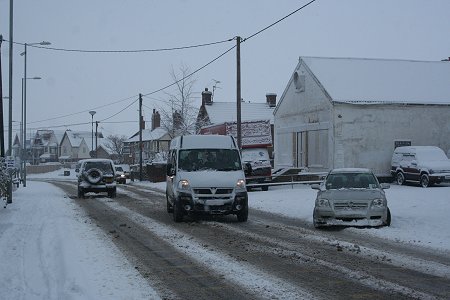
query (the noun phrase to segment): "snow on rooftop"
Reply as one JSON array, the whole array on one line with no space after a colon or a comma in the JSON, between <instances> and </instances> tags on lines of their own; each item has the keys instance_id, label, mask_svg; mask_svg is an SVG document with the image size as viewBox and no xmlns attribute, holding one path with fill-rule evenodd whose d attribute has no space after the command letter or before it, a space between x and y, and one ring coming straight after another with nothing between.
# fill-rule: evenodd
<instances>
[{"instance_id":1,"label":"snow on rooftop","mask_svg":"<svg viewBox=\"0 0 450 300\"><path fill-rule=\"evenodd\" d=\"M397 103L420 104L450 104L450 63L445 61L424 61L350 58L335 58L301 57L299 64L305 63L334 101L352 103Z\"/></svg>"},{"instance_id":2,"label":"snow on rooftop","mask_svg":"<svg viewBox=\"0 0 450 300\"><path fill-rule=\"evenodd\" d=\"M158 140L168 133L167 130L160 127L158 127L153 130L149 129L146 129L142 130L142 140L145 141L149 141ZM125 141L128 142L135 142L139 141L139 135L137 132L136 134L127 140Z\"/></svg>"},{"instance_id":3,"label":"snow on rooftop","mask_svg":"<svg viewBox=\"0 0 450 300\"><path fill-rule=\"evenodd\" d=\"M214 124L235 121L237 120L237 113L236 102L213 102L212 105L205 105L211 123ZM270 107L266 102L254 103L245 102L241 102L241 120L245 121L264 120L269 119L271 124L275 123L274 122L273 114L275 107Z\"/></svg>"}]
</instances>

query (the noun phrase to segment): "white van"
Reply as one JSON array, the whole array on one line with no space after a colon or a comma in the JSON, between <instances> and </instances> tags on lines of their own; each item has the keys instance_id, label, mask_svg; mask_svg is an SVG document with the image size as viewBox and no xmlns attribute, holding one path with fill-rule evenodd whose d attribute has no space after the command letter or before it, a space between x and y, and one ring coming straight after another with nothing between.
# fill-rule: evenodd
<instances>
[{"instance_id":1,"label":"white van","mask_svg":"<svg viewBox=\"0 0 450 300\"><path fill-rule=\"evenodd\" d=\"M426 187L446 181L450 181L450 161L445 154L443 150L435 146L405 146L403 147L397 147L394 151L391 163L391 174L396 180L399 185L401 185L408 181L413 182L418 182L422 187Z\"/></svg>"},{"instance_id":2,"label":"white van","mask_svg":"<svg viewBox=\"0 0 450 300\"><path fill-rule=\"evenodd\" d=\"M237 143L232 136L212 135L188 135L174 138L171 142L167 166L167 182L166 189L167 211L173 214L174 222L180 222L184 215L191 213L224 214L235 214L240 222L248 221L248 198L245 181L245 176Z\"/></svg>"}]
</instances>

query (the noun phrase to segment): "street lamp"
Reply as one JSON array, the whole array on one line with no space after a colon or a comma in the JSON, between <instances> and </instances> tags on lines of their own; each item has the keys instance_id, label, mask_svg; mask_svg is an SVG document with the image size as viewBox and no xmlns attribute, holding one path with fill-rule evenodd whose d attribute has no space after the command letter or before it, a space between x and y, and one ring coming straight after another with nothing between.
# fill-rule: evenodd
<instances>
[{"instance_id":1,"label":"street lamp","mask_svg":"<svg viewBox=\"0 0 450 300\"><path fill-rule=\"evenodd\" d=\"M96 111L89 111L89 115L90 113L92 118L91 119L91 148L92 152L94 150L93 145L93 118L96 113Z\"/></svg>"},{"instance_id":2,"label":"street lamp","mask_svg":"<svg viewBox=\"0 0 450 300\"><path fill-rule=\"evenodd\" d=\"M30 45L49 45L52 43L45 41L41 41L43 42L33 43L25 43L24 46L24 51L19 55L24 56L24 75L22 81L23 85L22 89L23 93L23 109L22 113L23 119L24 138L23 142L25 147L26 135L26 92L27 88L26 87L27 79L40 79L40 77L27 78L27 46ZM23 182L23 186L26 187L26 162L25 160L24 162ZM26 160L26 156L25 159Z\"/></svg>"},{"instance_id":3,"label":"street lamp","mask_svg":"<svg viewBox=\"0 0 450 300\"><path fill-rule=\"evenodd\" d=\"M23 78L22 79L22 120L23 136L22 134L23 142L22 154L21 156L23 167L23 186L26 187L26 162L28 157L27 153L26 142L26 81L31 79L32 80L39 80L43 78L39 77L31 77L25 78L27 77Z\"/></svg>"}]
</instances>

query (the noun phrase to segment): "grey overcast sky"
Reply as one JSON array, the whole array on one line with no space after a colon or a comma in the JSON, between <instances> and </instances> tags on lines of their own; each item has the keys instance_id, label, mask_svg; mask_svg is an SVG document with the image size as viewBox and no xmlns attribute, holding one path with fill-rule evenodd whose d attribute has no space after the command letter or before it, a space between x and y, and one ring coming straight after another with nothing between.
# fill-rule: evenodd
<instances>
[{"instance_id":1,"label":"grey overcast sky","mask_svg":"<svg viewBox=\"0 0 450 300\"><path fill-rule=\"evenodd\" d=\"M276 93L280 97L300 56L378 58L435 61L450 57L450 0L316 0L315 2L274 26L241 44L242 97L245 101L264 102L266 93ZM50 0L14 0L14 41L18 43L48 41L56 48L92 50L129 50L179 47L227 40L239 35L245 39L310 1L238 0L217 1L195 0L82 0L72 1ZM211 46L177 51L135 53L90 53L66 52L28 47L27 64L27 77L40 76L42 80L27 80L27 119L28 135L40 128L91 130L89 110L98 111L93 120L102 120L116 114L134 101L139 93L147 94L172 83L170 72L172 66L176 71L182 63L194 71L235 45L235 40ZM196 74L195 101L199 107L201 91L207 88L211 90L215 80L220 81L215 92L215 101L236 102L236 52L233 50ZM99 126L106 135L115 133L129 136L138 130L138 102L106 122ZM14 45L13 138L21 120L21 80L24 72L23 45ZM167 98L162 91L144 99L144 118L150 122L152 109L159 109L162 104L161 99ZM0 34L9 41L9 0L0 0ZM9 42L2 42L2 70L4 95L8 95L8 74ZM8 129L8 105L4 102L5 129ZM87 123L79 127L70 124Z\"/></svg>"}]
</instances>

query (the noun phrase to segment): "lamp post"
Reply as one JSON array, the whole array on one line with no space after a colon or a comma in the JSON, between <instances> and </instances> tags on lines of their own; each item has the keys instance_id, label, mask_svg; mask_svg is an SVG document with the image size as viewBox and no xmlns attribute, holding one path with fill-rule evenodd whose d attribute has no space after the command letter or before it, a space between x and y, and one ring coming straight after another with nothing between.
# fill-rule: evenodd
<instances>
[{"instance_id":1,"label":"lamp post","mask_svg":"<svg viewBox=\"0 0 450 300\"><path fill-rule=\"evenodd\" d=\"M22 90L23 92L23 109L22 113L23 119L24 143L24 149L26 152L26 147L25 143L26 139L26 88L27 79L31 79L31 78L27 78L27 46L30 45L49 45L52 43L45 41L41 41L43 42L33 43L25 43L24 46L24 51L19 55L24 56L24 75L22 80L23 86ZM26 187L26 155L25 157L23 175L23 186ZM39 77L34 77L32 79L36 79Z\"/></svg>"},{"instance_id":2,"label":"lamp post","mask_svg":"<svg viewBox=\"0 0 450 300\"><path fill-rule=\"evenodd\" d=\"M22 177L23 186L26 187L26 163L28 155L27 156L26 139L26 81L31 79L32 80L39 80L42 78L40 77L28 77L30 78L24 77L26 78L22 78L22 119L23 137L22 135L23 141L23 146L21 158L22 158L23 168L23 179Z\"/></svg>"},{"instance_id":3,"label":"lamp post","mask_svg":"<svg viewBox=\"0 0 450 300\"><path fill-rule=\"evenodd\" d=\"M96 111L89 111L89 115L90 113L92 118L91 119L91 151L95 150L94 149L93 144L94 146L93 142L94 138L93 137L94 133L93 135L93 118L96 113Z\"/></svg>"}]
</instances>

